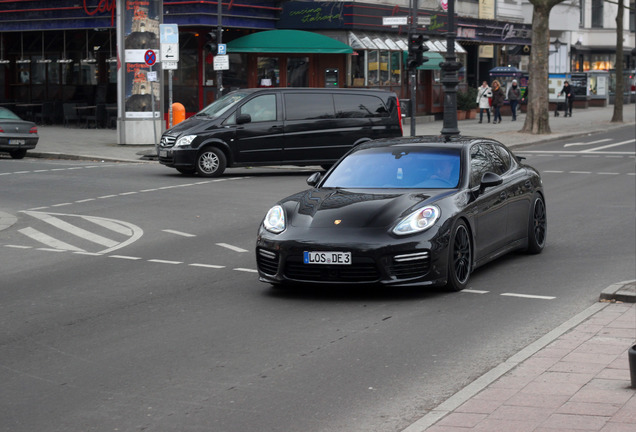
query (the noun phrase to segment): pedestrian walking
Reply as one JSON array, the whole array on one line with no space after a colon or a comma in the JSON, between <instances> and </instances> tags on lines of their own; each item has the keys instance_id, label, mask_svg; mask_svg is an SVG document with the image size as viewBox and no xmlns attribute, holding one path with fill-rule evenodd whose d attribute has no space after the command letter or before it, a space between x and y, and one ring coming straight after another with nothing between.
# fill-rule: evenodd
<instances>
[{"instance_id":1,"label":"pedestrian walking","mask_svg":"<svg viewBox=\"0 0 636 432\"><path fill-rule=\"evenodd\" d=\"M572 116L572 109L574 101L575 96L572 88L567 80L566 80L562 89L557 96L565 95L565 110L564 117Z\"/></svg>"},{"instance_id":2,"label":"pedestrian walking","mask_svg":"<svg viewBox=\"0 0 636 432\"><path fill-rule=\"evenodd\" d=\"M507 97L509 101L512 114L512 121L516 121L516 116L517 118L516 112L518 103L521 98L521 91L517 84L517 80L513 80L510 88L508 91Z\"/></svg>"},{"instance_id":3,"label":"pedestrian walking","mask_svg":"<svg viewBox=\"0 0 636 432\"><path fill-rule=\"evenodd\" d=\"M493 124L501 123L502 119L500 110L503 105L505 96L504 92L501 87L498 81L494 80L492 84L492 105L494 113Z\"/></svg>"},{"instance_id":4,"label":"pedestrian walking","mask_svg":"<svg viewBox=\"0 0 636 432\"><path fill-rule=\"evenodd\" d=\"M479 123L482 123L483 119L483 114L485 110L487 115L488 123L490 123L490 103L489 98L493 97L491 89L488 85L487 81L483 81L482 85L483 86L479 87L477 96L476 103L478 103L480 112Z\"/></svg>"}]
</instances>

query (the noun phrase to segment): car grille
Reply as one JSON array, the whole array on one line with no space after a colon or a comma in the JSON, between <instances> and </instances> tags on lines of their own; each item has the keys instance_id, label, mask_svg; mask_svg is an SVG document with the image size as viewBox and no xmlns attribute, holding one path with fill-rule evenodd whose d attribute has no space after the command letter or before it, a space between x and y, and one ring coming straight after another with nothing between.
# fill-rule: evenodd
<instances>
[{"instance_id":1,"label":"car grille","mask_svg":"<svg viewBox=\"0 0 636 432\"><path fill-rule=\"evenodd\" d=\"M270 275L275 275L278 270L279 257L278 253L271 251L263 249L258 249L257 256L257 261L258 269L265 274Z\"/></svg>"},{"instance_id":2,"label":"car grille","mask_svg":"<svg viewBox=\"0 0 636 432\"><path fill-rule=\"evenodd\" d=\"M317 282L371 282L379 280L380 275L374 261L369 258L354 258L354 262L350 265L312 265L304 264L301 259L294 257L290 257L287 261L285 267L285 275L288 279Z\"/></svg>"},{"instance_id":3,"label":"car grille","mask_svg":"<svg viewBox=\"0 0 636 432\"><path fill-rule=\"evenodd\" d=\"M176 141L176 137L167 135L163 135L161 138L160 142L160 146L163 147L173 147Z\"/></svg>"},{"instance_id":4,"label":"car grille","mask_svg":"<svg viewBox=\"0 0 636 432\"><path fill-rule=\"evenodd\" d=\"M398 279L406 279L420 277L428 273L430 266L430 255L428 251L422 252L394 256L389 269L391 275Z\"/></svg>"}]
</instances>

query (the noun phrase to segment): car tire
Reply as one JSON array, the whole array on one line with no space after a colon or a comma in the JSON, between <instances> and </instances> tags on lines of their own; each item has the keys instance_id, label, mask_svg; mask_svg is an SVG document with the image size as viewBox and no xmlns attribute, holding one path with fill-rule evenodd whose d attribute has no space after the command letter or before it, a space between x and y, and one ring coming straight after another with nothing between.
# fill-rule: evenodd
<instances>
[{"instance_id":1,"label":"car tire","mask_svg":"<svg viewBox=\"0 0 636 432\"><path fill-rule=\"evenodd\" d=\"M199 152L196 161L196 171L203 177L218 177L223 173L226 167L226 158L224 154L220 149L213 147L208 147Z\"/></svg>"},{"instance_id":2,"label":"car tire","mask_svg":"<svg viewBox=\"0 0 636 432\"><path fill-rule=\"evenodd\" d=\"M196 173L196 168L183 168L179 167L181 168L176 168L179 173L186 175L192 175Z\"/></svg>"},{"instance_id":3,"label":"car tire","mask_svg":"<svg viewBox=\"0 0 636 432\"><path fill-rule=\"evenodd\" d=\"M526 252L530 254L536 254L541 253L545 245L547 232L547 216L545 203L542 196L540 194L536 194L533 199L532 205L530 211L528 229L528 244Z\"/></svg>"},{"instance_id":4,"label":"car tire","mask_svg":"<svg viewBox=\"0 0 636 432\"><path fill-rule=\"evenodd\" d=\"M27 150L25 149L16 149L18 150L14 150L10 151L10 154L11 158L16 159L22 159L26 156Z\"/></svg>"},{"instance_id":5,"label":"car tire","mask_svg":"<svg viewBox=\"0 0 636 432\"><path fill-rule=\"evenodd\" d=\"M447 283L446 288L451 291L461 291L466 287L471 273L473 248L470 233L465 222L461 220L454 225L451 234L449 248L448 271Z\"/></svg>"}]
</instances>

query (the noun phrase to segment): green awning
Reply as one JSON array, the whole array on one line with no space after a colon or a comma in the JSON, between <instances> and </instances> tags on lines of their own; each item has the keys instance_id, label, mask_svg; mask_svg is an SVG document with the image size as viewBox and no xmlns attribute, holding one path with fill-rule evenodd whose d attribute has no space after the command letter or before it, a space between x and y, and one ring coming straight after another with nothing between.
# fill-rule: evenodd
<instances>
[{"instance_id":1,"label":"green awning","mask_svg":"<svg viewBox=\"0 0 636 432\"><path fill-rule=\"evenodd\" d=\"M423 55L429 59L429 60L421 65L416 69L421 70L437 70L441 69L440 67L440 63L445 61L444 57L438 52L426 51ZM408 52L404 50L403 54L405 64L408 57Z\"/></svg>"},{"instance_id":2,"label":"green awning","mask_svg":"<svg viewBox=\"0 0 636 432\"><path fill-rule=\"evenodd\" d=\"M350 54L354 50L348 45L329 37L316 33L298 30L268 30L244 36L227 43L227 51L230 53L311 53L334 54Z\"/></svg>"}]
</instances>

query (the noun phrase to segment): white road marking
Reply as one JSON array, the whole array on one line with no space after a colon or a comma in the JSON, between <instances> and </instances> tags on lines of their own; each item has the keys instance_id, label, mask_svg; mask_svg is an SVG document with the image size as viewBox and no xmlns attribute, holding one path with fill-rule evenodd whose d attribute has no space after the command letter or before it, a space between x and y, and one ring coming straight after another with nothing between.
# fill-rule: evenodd
<instances>
[{"instance_id":1,"label":"white road marking","mask_svg":"<svg viewBox=\"0 0 636 432\"><path fill-rule=\"evenodd\" d=\"M49 224L68 233L100 245L110 248L117 246L120 243L115 241L91 232L71 224L61 219L56 217L51 214L35 212L30 212L26 211L25 213ZM78 248L76 250L83 250Z\"/></svg>"},{"instance_id":2,"label":"white road marking","mask_svg":"<svg viewBox=\"0 0 636 432\"><path fill-rule=\"evenodd\" d=\"M81 216L81 218L101 226L110 230L126 236L130 236L134 235L134 230L128 226L113 220L109 219L94 217Z\"/></svg>"},{"instance_id":3,"label":"white road marking","mask_svg":"<svg viewBox=\"0 0 636 432\"><path fill-rule=\"evenodd\" d=\"M465 290L461 290L461 292L469 293L480 294L485 294L489 293L489 291L477 290L467 289L463 289Z\"/></svg>"},{"instance_id":4,"label":"white road marking","mask_svg":"<svg viewBox=\"0 0 636 432\"><path fill-rule=\"evenodd\" d=\"M173 264L171 265L183 264L183 262L177 261L173 261L157 259L149 259L148 262L160 263L163 264Z\"/></svg>"},{"instance_id":5,"label":"white road marking","mask_svg":"<svg viewBox=\"0 0 636 432\"><path fill-rule=\"evenodd\" d=\"M219 246L232 250L236 252L245 253L243 252L248 252L248 250L243 249L239 247L231 245L224 243L217 243L217 246Z\"/></svg>"},{"instance_id":6,"label":"white road marking","mask_svg":"<svg viewBox=\"0 0 636 432\"><path fill-rule=\"evenodd\" d=\"M501 296L506 296L523 298L534 299L554 300L556 297L550 296L528 295L524 294L508 293L502 293Z\"/></svg>"},{"instance_id":7,"label":"white road marking","mask_svg":"<svg viewBox=\"0 0 636 432\"><path fill-rule=\"evenodd\" d=\"M30 246L14 245L6 245L4 246L9 248L24 249L31 249L31 247Z\"/></svg>"},{"instance_id":8,"label":"white road marking","mask_svg":"<svg viewBox=\"0 0 636 432\"><path fill-rule=\"evenodd\" d=\"M207 268L220 269L225 268L225 266L219 265L204 264L196 263L192 263L188 266L199 267Z\"/></svg>"},{"instance_id":9,"label":"white road marking","mask_svg":"<svg viewBox=\"0 0 636 432\"><path fill-rule=\"evenodd\" d=\"M186 237L196 237L196 235L182 232L174 230L170 230L169 229L165 230L161 230L164 232L173 234Z\"/></svg>"},{"instance_id":10,"label":"white road marking","mask_svg":"<svg viewBox=\"0 0 636 432\"><path fill-rule=\"evenodd\" d=\"M232 270L244 272L257 273L257 270L244 268L235 268Z\"/></svg>"},{"instance_id":11,"label":"white road marking","mask_svg":"<svg viewBox=\"0 0 636 432\"><path fill-rule=\"evenodd\" d=\"M587 153L614 147L620 146L626 144L635 142L635 140L633 139L629 139L631 140L628 140L603 146L590 149L581 150L583 151L581 152Z\"/></svg>"},{"instance_id":12,"label":"white road marking","mask_svg":"<svg viewBox=\"0 0 636 432\"><path fill-rule=\"evenodd\" d=\"M54 238L46 234L34 229L30 227L26 227L17 231L34 240L57 250L84 251L84 250L75 246L71 245L67 243Z\"/></svg>"},{"instance_id":13,"label":"white road marking","mask_svg":"<svg viewBox=\"0 0 636 432\"><path fill-rule=\"evenodd\" d=\"M129 260L140 260L144 258L138 257L127 256L119 255L108 255L108 257L113 258Z\"/></svg>"},{"instance_id":14,"label":"white road marking","mask_svg":"<svg viewBox=\"0 0 636 432\"><path fill-rule=\"evenodd\" d=\"M564 147L576 146L591 145L609 141L611 141L611 138L605 138L607 139L602 139L590 142L578 142L566 144L565 143Z\"/></svg>"}]
</instances>

